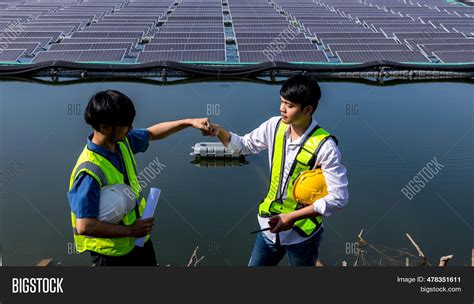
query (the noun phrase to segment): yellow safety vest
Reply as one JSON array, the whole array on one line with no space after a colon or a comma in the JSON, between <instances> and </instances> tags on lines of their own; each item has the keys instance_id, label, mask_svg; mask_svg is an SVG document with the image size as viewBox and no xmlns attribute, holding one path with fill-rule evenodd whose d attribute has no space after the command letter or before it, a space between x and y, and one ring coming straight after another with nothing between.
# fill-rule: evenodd
<instances>
[{"instance_id":1,"label":"yellow safety vest","mask_svg":"<svg viewBox=\"0 0 474 304\"><path fill-rule=\"evenodd\" d=\"M286 137L284 136L289 126L280 120L277 126L273 147L273 151L271 171L271 179L268 193L259 206L259 215L263 217L268 217L282 213L289 213L305 206L299 203L294 199L292 191L293 185L297 178L303 171L310 170L314 167L316 160L317 153L322 145L329 137L333 137L325 130L317 126L311 131L302 145L289 172L287 180L283 181L283 172L285 161ZM296 221L293 228L302 236L308 237L320 227L323 220L321 215L316 217L304 219ZM284 190L287 185L287 196L285 200L282 199ZM283 190L280 196L278 197L279 188ZM284 181L284 188L281 187Z\"/></svg>"},{"instance_id":2,"label":"yellow safety vest","mask_svg":"<svg viewBox=\"0 0 474 304\"><path fill-rule=\"evenodd\" d=\"M125 184L124 175L108 160L102 156L88 149L86 145L79 158L72 172L70 179L69 190L71 190L75 181L80 174L84 172L90 175L99 183L100 187L117 184ZM74 240L77 252L81 253L87 250L110 256L121 256L127 254L134 248L135 238L131 237L107 238L98 238L78 234L76 228L76 218L73 212L71 212L71 217L74 236ZM119 141L118 144L121 152L129 182L129 185L132 189L136 199L139 203L136 208L124 216L121 222L124 225L131 225L136 221L137 217L142 215L146 205L146 201L142 194L141 188L137 178L137 167L135 158L132 152L127 138L123 141ZM146 241L150 238L146 235Z\"/></svg>"}]
</instances>

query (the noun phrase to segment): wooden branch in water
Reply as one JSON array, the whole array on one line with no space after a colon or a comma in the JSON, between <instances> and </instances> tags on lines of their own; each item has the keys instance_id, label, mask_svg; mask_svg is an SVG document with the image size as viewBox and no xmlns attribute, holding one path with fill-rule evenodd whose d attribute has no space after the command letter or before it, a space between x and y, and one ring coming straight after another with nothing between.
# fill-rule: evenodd
<instances>
[{"instance_id":1,"label":"wooden branch in water","mask_svg":"<svg viewBox=\"0 0 474 304\"><path fill-rule=\"evenodd\" d=\"M453 258L453 255L447 255L449 256L444 256L440 258L439 267L443 267L446 266L446 265L449 261L450 260Z\"/></svg>"},{"instance_id":2,"label":"wooden branch in water","mask_svg":"<svg viewBox=\"0 0 474 304\"><path fill-rule=\"evenodd\" d=\"M402 264L403 266L403 262L401 262L385 254L378 249L374 246L370 244L368 246L377 253L387 260L397 264Z\"/></svg>"},{"instance_id":3,"label":"wooden branch in water","mask_svg":"<svg viewBox=\"0 0 474 304\"><path fill-rule=\"evenodd\" d=\"M187 267L193 266L193 267L197 266L197 264L205 257L203 256L199 258L197 256L197 251L199 247L198 245L194 250L194 251L187 265ZM194 260L194 265L193 263Z\"/></svg>"},{"instance_id":4,"label":"wooden branch in water","mask_svg":"<svg viewBox=\"0 0 474 304\"><path fill-rule=\"evenodd\" d=\"M394 251L399 253L399 256L404 255L408 257L416 258L419 256L412 254L405 249L399 250L401 249L396 249L384 246L378 246L378 248L382 248L386 250L389 250Z\"/></svg>"},{"instance_id":5,"label":"wooden branch in water","mask_svg":"<svg viewBox=\"0 0 474 304\"><path fill-rule=\"evenodd\" d=\"M422 265L426 265L431 266L431 265L428 261L425 255L421 249L420 247L408 233L406 233L407 238L408 238L415 248L417 249L419 256L423 258L424 262Z\"/></svg>"},{"instance_id":6,"label":"wooden branch in water","mask_svg":"<svg viewBox=\"0 0 474 304\"><path fill-rule=\"evenodd\" d=\"M421 250L419 246L407 232L406 235L411 242L417 250L420 257L427 259L426 258L426 257L422 251Z\"/></svg>"},{"instance_id":7,"label":"wooden branch in water","mask_svg":"<svg viewBox=\"0 0 474 304\"><path fill-rule=\"evenodd\" d=\"M38 262L36 266L39 267L45 267L52 266L53 264L53 259L51 258L46 258L48 259L43 259L39 262Z\"/></svg>"},{"instance_id":8,"label":"wooden branch in water","mask_svg":"<svg viewBox=\"0 0 474 304\"><path fill-rule=\"evenodd\" d=\"M353 267L356 267L357 266L361 251L362 250L358 250L355 262L354 261Z\"/></svg>"}]
</instances>

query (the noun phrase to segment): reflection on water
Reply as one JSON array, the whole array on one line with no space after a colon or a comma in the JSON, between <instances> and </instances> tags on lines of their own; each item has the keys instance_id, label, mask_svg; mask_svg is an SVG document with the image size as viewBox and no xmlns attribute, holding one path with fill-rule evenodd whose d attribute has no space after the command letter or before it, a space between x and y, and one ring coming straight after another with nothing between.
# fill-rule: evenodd
<instances>
[{"instance_id":1,"label":"reflection on water","mask_svg":"<svg viewBox=\"0 0 474 304\"><path fill-rule=\"evenodd\" d=\"M245 160L245 157L233 158L223 158L203 157L199 157L199 156L194 159L191 163L198 167L202 167L206 168L213 167L211 168L220 167L236 167L245 165L249 164L249 162Z\"/></svg>"},{"instance_id":2,"label":"reflection on water","mask_svg":"<svg viewBox=\"0 0 474 304\"><path fill-rule=\"evenodd\" d=\"M473 199L473 86L465 83L420 83L386 87L376 87L358 83L321 82L323 96L315 117L320 125L338 137L344 165L348 168L350 199L347 209L326 219L324 240L321 245L320 258L324 265L340 265L344 259L350 265L357 259L354 250L347 250L357 239L357 234L364 227L364 239L378 246L414 250L404 233L412 235L434 265L441 255L455 254L449 265L468 265L472 246ZM89 265L88 255L76 255L71 245L72 233L66 194L70 172L86 142L86 137L90 130L83 120L83 111L91 95L99 90L114 89L122 91L134 101L138 113L133 127L146 127L158 122L188 117L209 116L211 120L236 133L243 134L252 130L265 120L279 113L279 86L240 82L216 82L157 86L148 83L103 82L56 86L17 82L1 82L1 172L16 162L22 163L22 170L7 180L2 180L1 203L1 241L4 265L32 265L42 258L52 257L66 265ZM156 159L165 166L149 185L163 190L157 210L155 230L152 235L160 264L185 265L196 246L205 258L199 265L246 265L255 236L249 233L259 228L256 217L258 203L266 193L269 176L267 153L247 156L244 163L240 161L203 160L196 162L189 154L191 145L204 140L197 130L189 129L163 140L152 142L146 152L137 155L138 166L143 168ZM400 190L435 156L445 167L411 201Z\"/></svg>"}]
</instances>

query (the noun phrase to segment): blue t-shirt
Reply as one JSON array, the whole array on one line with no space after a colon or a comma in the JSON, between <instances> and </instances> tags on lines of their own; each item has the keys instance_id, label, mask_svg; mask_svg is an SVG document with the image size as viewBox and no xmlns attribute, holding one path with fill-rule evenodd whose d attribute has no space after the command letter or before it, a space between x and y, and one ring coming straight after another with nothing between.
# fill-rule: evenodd
<instances>
[{"instance_id":1,"label":"blue t-shirt","mask_svg":"<svg viewBox=\"0 0 474 304\"><path fill-rule=\"evenodd\" d=\"M99 214L100 192L100 185L92 176L84 172L75 181L72 188L67 194L71 210L75 214L76 218L97 218ZM92 134L88 136L87 143L87 148L92 151L95 152L109 160L125 177L126 182L128 179L118 143L114 152L92 143ZM141 129L135 129L129 132L127 136L133 154L146 151L149 144L149 134L146 128Z\"/></svg>"}]
</instances>

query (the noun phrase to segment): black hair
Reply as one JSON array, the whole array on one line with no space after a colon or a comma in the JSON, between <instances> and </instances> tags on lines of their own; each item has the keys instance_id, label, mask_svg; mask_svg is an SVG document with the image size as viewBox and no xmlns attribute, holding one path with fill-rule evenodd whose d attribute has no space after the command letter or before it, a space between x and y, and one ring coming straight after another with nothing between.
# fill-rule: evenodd
<instances>
[{"instance_id":1,"label":"black hair","mask_svg":"<svg viewBox=\"0 0 474 304\"><path fill-rule=\"evenodd\" d=\"M317 81L307 76L303 75L296 75L286 80L283 84L280 90L280 96L289 101L296 104L300 104L302 109L310 105L313 107L313 111L311 114L315 111L318 105L321 95L321 91Z\"/></svg>"},{"instance_id":2,"label":"black hair","mask_svg":"<svg viewBox=\"0 0 474 304\"><path fill-rule=\"evenodd\" d=\"M92 126L95 130L100 131L100 124L108 124L114 127L117 126L131 126L133 122L136 113L132 100L124 94L118 91L112 90L107 90L99 92L92 96L85 110L84 116L86 123Z\"/></svg>"}]
</instances>

